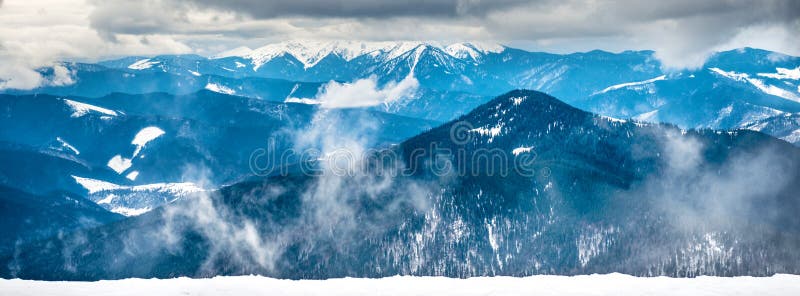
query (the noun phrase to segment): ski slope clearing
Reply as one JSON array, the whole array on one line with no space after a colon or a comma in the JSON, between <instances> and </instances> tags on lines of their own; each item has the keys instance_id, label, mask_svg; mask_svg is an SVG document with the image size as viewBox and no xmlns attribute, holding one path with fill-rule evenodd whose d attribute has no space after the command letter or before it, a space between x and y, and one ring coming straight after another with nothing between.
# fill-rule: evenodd
<instances>
[{"instance_id":1,"label":"ski slope clearing","mask_svg":"<svg viewBox=\"0 0 800 296\"><path fill-rule=\"evenodd\" d=\"M676 278L660 277L644 278L614 273L616 274L573 276L536 276L520 278L506 277L481 277L462 279L435 277L394 277L378 279L349 278L326 280L281 280L256 276L218 277L207 279L180 278L163 280L155 279L132 279L91 282L52 282L20 280L0 280L0 294L7 295L296 295L763 295L800 295L800 276L781 274L770 277L714 277Z\"/></svg>"}]
</instances>

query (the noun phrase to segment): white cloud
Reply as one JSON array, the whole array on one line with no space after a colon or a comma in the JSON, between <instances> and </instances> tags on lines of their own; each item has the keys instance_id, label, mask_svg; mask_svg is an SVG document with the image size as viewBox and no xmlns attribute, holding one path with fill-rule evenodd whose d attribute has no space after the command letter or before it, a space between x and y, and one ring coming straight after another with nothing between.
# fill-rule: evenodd
<instances>
[{"instance_id":1,"label":"white cloud","mask_svg":"<svg viewBox=\"0 0 800 296\"><path fill-rule=\"evenodd\" d=\"M381 87L378 86L377 78L373 77L362 79L347 83L341 83L332 81L324 85L317 97L317 101L325 108L343 108L375 106L381 104L390 103L404 97L410 96L416 91L419 86L418 80L410 75L399 82L391 82Z\"/></svg>"},{"instance_id":2,"label":"white cloud","mask_svg":"<svg viewBox=\"0 0 800 296\"><path fill-rule=\"evenodd\" d=\"M41 86L63 86L75 83L74 76L75 72L71 71L61 64L55 64L49 67L53 74L47 76L43 75L39 72L30 64L22 63L14 61L7 61L10 63L0 66L0 90L7 89L29 89Z\"/></svg>"},{"instance_id":3,"label":"white cloud","mask_svg":"<svg viewBox=\"0 0 800 296\"><path fill-rule=\"evenodd\" d=\"M90 24L88 16L93 7L81 0L69 1L27 1L5 2L0 9L0 89L7 88L27 89L49 84L60 85L72 83L74 79L69 71L57 62L64 60L91 60L103 57L110 57L131 55L192 52L191 48L174 36L158 34L142 35L118 34L114 40L104 39ZM53 77L45 77L36 70L42 68L53 68Z\"/></svg>"},{"instance_id":4,"label":"white cloud","mask_svg":"<svg viewBox=\"0 0 800 296\"><path fill-rule=\"evenodd\" d=\"M43 79L41 75L26 65L17 63L17 62L5 60L0 60L0 85L0 90L9 88L20 89L28 89L33 88L41 84Z\"/></svg>"},{"instance_id":5,"label":"white cloud","mask_svg":"<svg viewBox=\"0 0 800 296\"><path fill-rule=\"evenodd\" d=\"M60 64L57 64L52 67L53 71L53 76L49 84L55 86L59 86L70 85L74 83L74 79L73 77L75 73L67 68Z\"/></svg>"}]
</instances>

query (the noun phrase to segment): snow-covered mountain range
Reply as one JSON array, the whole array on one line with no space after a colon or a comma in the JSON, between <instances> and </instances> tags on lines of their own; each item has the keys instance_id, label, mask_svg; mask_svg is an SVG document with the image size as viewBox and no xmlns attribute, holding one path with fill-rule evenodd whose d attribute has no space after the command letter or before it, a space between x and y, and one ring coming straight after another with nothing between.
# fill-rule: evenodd
<instances>
[{"instance_id":1,"label":"snow-covered mountain range","mask_svg":"<svg viewBox=\"0 0 800 296\"><path fill-rule=\"evenodd\" d=\"M289 41L271 44L253 50L246 47L241 47L218 54L211 57L217 59L229 57L239 57L251 60L254 70L275 58L285 56L292 56L303 64L306 69L314 66L319 62L329 56L335 56L347 61L366 55L385 62L391 60L409 52L431 47L444 51L453 57L461 59L471 59L478 62L487 53L500 53L506 48L498 44L478 43L474 42L456 43L445 46L437 42L408 41L400 42L374 42L352 41Z\"/></svg>"},{"instance_id":2,"label":"snow-covered mountain range","mask_svg":"<svg viewBox=\"0 0 800 296\"><path fill-rule=\"evenodd\" d=\"M76 77L74 84L29 90L6 90L10 93L42 93L96 97L116 92L129 93L165 92L179 94L191 93L201 89L274 101L316 103L328 82L351 83L362 80L374 80L377 87L398 84L412 77L416 87L396 100L372 108L386 112L444 122L465 113L496 95L512 89L534 89L555 95L567 102L587 110L614 117L673 123L686 128L706 128L731 129L756 127L775 136L798 143L792 135L800 132L800 126L789 127L784 119L780 128L768 126L780 116L793 116L800 111L800 58L763 50L748 48L717 53L698 69L666 72L652 51L628 51L613 53L601 51L567 54L532 52L495 44L473 43L442 44L434 42L286 41L253 49L238 48L207 58L194 55L169 55L150 57L130 57L93 64L65 63Z\"/></svg>"}]
</instances>

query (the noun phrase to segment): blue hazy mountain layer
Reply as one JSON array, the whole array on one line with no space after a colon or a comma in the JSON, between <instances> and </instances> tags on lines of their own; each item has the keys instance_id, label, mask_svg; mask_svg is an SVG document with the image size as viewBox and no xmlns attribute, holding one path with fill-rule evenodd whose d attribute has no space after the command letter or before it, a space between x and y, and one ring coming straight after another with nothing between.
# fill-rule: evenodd
<instances>
[{"instance_id":1,"label":"blue hazy mountain layer","mask_svg":"<svg viewBox=\"0 0 800 296\"><path fill-rule=\"evenodd\" d=\"M319 112L317 106L281 103L204 91L189 94L173 95L162 93L131 95L116 93L98 98L65 97L45 95L0 95L0 154L0 185L37 195L66 192L88 198L109 210L121 213L127 209L148 210L173 201L187 194L186 188L214 188L243 180L255 174L268 174L265 168L272 170L298 160L281 158L282 152L297 148L299 153L307 149L318 149L323 143L313 136L306 137L304 133L312 124L329 125L329 137L357 130L370 140L360 143L370 147L380 147L396 143L436 126L436 122L361 109L341 109ZM135 143L137 135L147 130L163 132L142 146ZM255 168L252 161L260 150L268 162ZM185 182L203 183L170 185Z\"/></svg>"},{"instance_id":2,"label":"blue hazy mountain layer","mask_svg":"<svg viewBox=\"0 0 800 296\"><path fill-rule=\"evenodd\" d=\"M800 148L754 131L684 130L674 126L619 120L581 111L545 94L532 91L512 91L497 98L450 122L376 153L366 167L381 169L360 174L293 174L252 179L174 203L142 215L108 225L24 245L13 254L2 257L0 272L4 277L58 280L88 280L134 277L160 277L256 274L284 278L377 277L399 275L468 277L497 275L578 274L620 272L642 276L759 275L800 272L800 258L795 251L800 245L800 221L795 214L800 207ZM402 175L376 174L408 169L415 169Z\"/></svg>"}]
</instances>

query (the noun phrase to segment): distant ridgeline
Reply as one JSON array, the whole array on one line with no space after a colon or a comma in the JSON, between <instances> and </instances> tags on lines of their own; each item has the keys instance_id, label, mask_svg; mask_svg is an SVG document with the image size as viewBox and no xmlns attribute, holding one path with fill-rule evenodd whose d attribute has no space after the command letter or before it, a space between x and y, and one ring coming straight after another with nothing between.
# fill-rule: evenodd
<instances>
[{"instance_id":1,"label":"distant ridgeline","mask_svg":"<svg viewBox=\"0 0 800 296\"><path fill-rule=\"evenodd\" d=\"M618 53L595 51L562 55L527 51L493 44L459 43L449 45L421 42L285 42L268 45L254 50L241 48L209 58L193 55L168 55L152 57L130 57L93 64L71 63L62 64L75 76L71 85L47 86L31 90L6 90L6 93L66 95L95 98L119 93L136 94L159 92L181 95L204 90L281 102L312 102L322 94L325 83L331 81L348 82L370 78L380 86L392 85L412 77L419 85L412 94L372 107L385 112L443 122L451 120L490 100L497 95L513 89L530 89L545 92L581 109L607 116L624 119L633 118L641 121L673 123L683 128L746 129L761 131L795 144L800 143L800 58L763 50L746 48L718 53L709 58L703 66L695 70L665 71L652 51L626 51ZM54 75L52 69L42 69L43 75Z\"/></svg>"},{"instance_id":2,"label":"distant ridgeline","mask_svg":"<svg viewBox=\"0 0 800 296\"><path fill-rule=\"evenodd\" d=\"M664 76L649 52L554 55L503 48L459 56L446 48L424 45L380 64L401 65L413 57L412 66L424 92L442 93L442 97L424 103L431 109L453 111L443 118L454 119L435 128L427 122L373 111L365 116L379 119L378 134L397 145L366 144L373 148L353 171L337 172L323 162L333 156L325 154L309 161L313 175L293 169L284 174L248 178L217 189L191 190L182 198L133 217L95 219L107 224L19 242L0 254L0 276L53 280L73 280L257 274L281 278L378 277L397 275L440 275L454 277L501 275L624 273L643 276L758 275L800 272L800 198L800 148L756 131L696 129L609 117L583 111L538 91L515 90L490 100L476 99L475 109L458 116L462 109L448 108L447 95L465 92L482 97L505 88L522 86L553 91L577 106L612 104L624 111L676 116L681 103L706 98L684 119L696 127L724 100L733 106L728 116L742 116L737 108L771 108L784 124L798 102L762 92L760 86L797 84L795 80L746 73L774 71L777 63L797 63L797 58L787 57L736 69L730 59L767 61L767 53L750 49L719 54L708 62L721 70L702 70ZM247 145L247 131L267 133L281 122L311 122L311 106L254 100L209 92L186 95L116 95L83 101L117 111L118 118L102 119L102 112L88 110L96 119L74 123L71 112L48 121L35 119L44 128L65 127L77 134L62 137L61 154L30 145L54 136L43 131L25 132L3 128L4 141L18 140L26 145L7 148L54 169L44 184L67 184L71 174L135 188L139 179L169 173L167 159L206 159L214 170L225 171L241 152L222 143ZM182 79L216 79L239 83L258 80L242 76L279 76L275 69L286 69L281 79L297 77L307 81L345 80L383 69L369 62L381 54L346 57L333 53L316 62L284 54L265 61L249 57L206 58L173 56L145 61L130 59L94 65L77 65L79 79L73 90L81 89L82 75L151 75ZM21 123L42 107L77 113L52 96L4 97L3 101ZM142 147L145 158L133 157L132 136L146 126L157 126L165 133ZM108 168L99 170L117 153L140 173L135 180ZM326 77L325 67L355 67L349 77ZM125 133L125 141L109 137L109 148L94 147L98 136ZM291 110L266 122L261 116L280 105ZM187 58L199 75L176 76ZM156 112L142 109L162 101L177 109ZM7 169L7 163L21 164L12 157L2 164L4 180L21 174ZM94 182L77 187L110 190L108 184ZM253 109L223 106L247 100ZM195 143L197 155L185 152L184 143ZM71 91L66 88L49 88L46 92ZM759 117L765 128L774 121ZM342 115L345 119L357 118L353 112ZM31 182L30 192L42 188ZM737 121L724 116L720 123ZM385 72L405 75L398 69Z\"/></svg>"}]
</instances>

